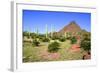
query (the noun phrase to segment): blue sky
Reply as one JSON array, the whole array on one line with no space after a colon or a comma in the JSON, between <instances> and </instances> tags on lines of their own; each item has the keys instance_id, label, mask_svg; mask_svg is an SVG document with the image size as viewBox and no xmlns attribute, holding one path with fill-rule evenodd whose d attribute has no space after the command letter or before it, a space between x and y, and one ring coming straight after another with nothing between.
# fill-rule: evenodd
<instances>
[{"instance_id":1,"label":"blue sky","mask_svg":"<svg viewBox=\"0 0 100 73\"><path fill-rule=\"evenodd\" d=\"M23 31L25 31L36 32L36 28L38 28L39 33L45 33L46 29L46 25L48 26L48 30L50 33L51 29L51 25L52 27L55 31L57 31L61 30L64 26L68 25L71 21L75 21L81 28L86 30L90 32L91 30L91 13L86 13L72 12L62 12L50 11L46 11L32 10L23 10L23 17L22 15L23 23Z\"/></svg>"}]
</instances>

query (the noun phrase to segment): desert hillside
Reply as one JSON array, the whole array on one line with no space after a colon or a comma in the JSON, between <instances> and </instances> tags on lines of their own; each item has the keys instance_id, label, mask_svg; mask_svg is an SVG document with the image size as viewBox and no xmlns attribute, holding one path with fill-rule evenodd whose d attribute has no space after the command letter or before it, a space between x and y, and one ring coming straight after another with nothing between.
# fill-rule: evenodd
<instances>
[{"instance_id":1,"label":"desert hillside","mask_svg":"<svg viewBox=\"0 0 100 73\"><path fill-rule=\"evenodd\" d=\"M67 25L62 28L59 32L59 33L63 33L62 34L66 32L80 32L81 30L80 26L74 21L71 22Z\"/></svg>"}]
</instances>

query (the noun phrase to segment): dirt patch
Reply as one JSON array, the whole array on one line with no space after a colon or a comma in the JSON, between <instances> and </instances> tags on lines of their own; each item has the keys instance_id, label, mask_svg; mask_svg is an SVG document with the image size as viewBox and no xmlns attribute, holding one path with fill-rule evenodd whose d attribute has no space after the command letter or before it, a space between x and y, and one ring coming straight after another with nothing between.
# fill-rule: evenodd
<instances>
[{"instance_id":1,"label":"dirt patch","mask_svg":"<svg viewBox=\"0 0 100 73\"><path fill-rule=\"evenodd\" d=\"M80 45L78 44L73 44L70 49L71 52L79 52L80 50Z\"/></svg>"},{"instance_id":2,"label":"dirt patch","mask_svg":"<svg viewBox=\"0 0 100 73\"><path fill-rule=\"evenodd\" d=\"M89 52L85 53L84 52L83 59L83 60L90 59L91 59L91 53Z\"/></svg>"},{"instance_id":3,"label":"dirt patch","mask_svg":"<svg viewBox=\"0 0 100 73\"><path fill-rule=\"evenodd\" d=\"M45 51L43 52L42 52L40 56L44 59L51 60L56 60L60 58L60 54L58 53L50 53L46 51Z\"/></svg>"}]
</instances>

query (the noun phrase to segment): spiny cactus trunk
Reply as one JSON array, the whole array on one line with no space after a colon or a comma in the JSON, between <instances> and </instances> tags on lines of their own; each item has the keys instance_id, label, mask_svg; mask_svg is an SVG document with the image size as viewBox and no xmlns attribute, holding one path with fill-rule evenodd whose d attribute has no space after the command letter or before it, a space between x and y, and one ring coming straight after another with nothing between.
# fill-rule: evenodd
<instances>
[{"instance_id":1,"label":"spiny cactus trunk","mask_svg":"<svg viewBox=\"0 0 100 73\"><path fill-rule=\"evenodd\" d=\"M51 37L53 37L53 29L51 24Z\"/></svg>"},{"instance_id":2,"label":"spiny cactus trunk","mask_svg":"<svg viewBox=\"0 0 100 73\"><path fill-rule=\"evenodd\" d=\"M29 33L29 40L31 38L30 33L31 32L27 32Z\"/></svg>"},{"instance_id":3,"label":"spiny cactus trunk","mask_svg":"<svg viewBox=\"0 0 100 73\"><path fill-rule=\"evenodd\" d=\"M38 27L36 30L36 34L38 35Z\"/></svg>"},{"instance_id":4,"label":"spiny cactus trunk","mask_svg":"<svg viewBox=\"0 0 100 73\"><path fill-rule=\"evenodd\" d=\"M64 34L65 39L67 35L66 36L66 31Z\"/></svg>"},{"instance_id":5,"label":"spiny cactus trunk","mask_svg":"<svg viewBox=\"0 0 100 73\"><path fill-rule=\"evenodd\" d=\"M48 28L46 24L46 38L48 38Z\"/></svg>"}]
</instances>

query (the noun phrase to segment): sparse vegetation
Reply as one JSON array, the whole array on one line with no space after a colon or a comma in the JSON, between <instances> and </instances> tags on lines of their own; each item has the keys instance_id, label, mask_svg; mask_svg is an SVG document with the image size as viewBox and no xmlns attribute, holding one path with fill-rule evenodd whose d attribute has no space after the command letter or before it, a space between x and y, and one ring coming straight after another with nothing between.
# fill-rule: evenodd
<instances>
[{"instance_id":1,"label":"sparse vegetation","mask_svg":"<svg viewBox=\"0 0 100 73\"><path fill-rule=\"evenodd\" d=\"M51 52L57 52L60 48L59 49L60 44L57 42L55 41L51 43L48 45L48 51Z\"/></svg>"},{"instance_id":2,"label":"sparse vegetation","mask_svg":"<svg viewBox=\"0 0 100 73\"><path fill-rule=\"evenodd\" d=\"M52 32L52 36L50 31L50 33L49 34L48 29L45 31L48 31L44 34L40 34L37 28L37 32L23 32L23 38L24 36L23 41L24 39L23 44L23 62L34 62L49 61L57 61L72 60L81 60L83 56L84 52L90 51L91 49L91 36L90 32L88 32L84 30L80 32L77 31L80 31L80 27L77 26L72 23L67 27L64 27L61 31L57 32ZM78 50L79 51L75 52L72 51L76 49L74 48L78 48ZM65 31L69 30L72 32L67 32ZM73 28L70 27L74 26L73 27ZM67 30L65 29L68 28ZM79 36L79 40L78 38Z\"/></svg>"},{"instance_id":3,"label":"sparse vegetation","mask_svg":"<svg viewBox=\"0 0 100 73\"><path fill-rule=\"evenodd\" d=\"M71 40L71 44L75 44L77 41L76 37L72 37Z\"/></svg>"},{"instance_id":4,"label":"sparse vegetation","mask_svg":"<svg viewBox=\"0 0 100 73\"><path fill-rule=\"evenodd\" d=\"M81 45L81 46L84 50L89 51L91 50L91 42L90 33L85 33L83 36L83 38L80 45Z\"/></svg>"},{"instance_id":5,"label":"sparse vegetation","mask_svg":"<svg viewBox=\"0 0 100 73\"><path fill-rule=\"evenodd\" d=\"M23 31L23 36L27 36L25 37L30 38L30 33L26 31L24 33Z\"/></svg>"},{"instance_id":6,"label":"sparse vegetation","mask_svg":"<svg viewBox=\"0 0 100 73\"><path fill-rule=\"evenodd\" d=\"M90 40L85 40L85 39L81 41L81 46L84 50L89 51L91 50L91 44Z\"/></svg>"},{"instance_id":7,"label":"sparse vegetation","mask_svg":"<svg viewBox=\"0 0 100 73\"><path fill-rule=\"evenodd\" d=\"M66 38L62 37L58 39L60 40L59 41L63 42L66 41Z\"/></svg>"},{"instance_id":8,"label":"sparse vegetation","mask_svg":"<svg viewBox=\"0 0 100 73\"><path fill-rule=\"evenodd\" d=\"M43 39L42 37L42 41L45 42L49 42L50 41L49 38L44 37Z\"/></svg>"},{"instance_id":9,"label":"sparse vegetation","mask_svg":"<svg viewBox=\"0 0 100 73\"><path fill-rule=\"evenodd\" d=\"M39 46L40 42L35 39L35 41L34 39L32 43L33 45L34 46Z\"/></svg>"}]
</instances>

